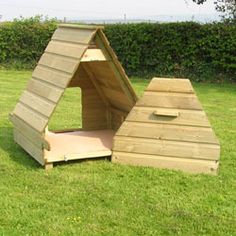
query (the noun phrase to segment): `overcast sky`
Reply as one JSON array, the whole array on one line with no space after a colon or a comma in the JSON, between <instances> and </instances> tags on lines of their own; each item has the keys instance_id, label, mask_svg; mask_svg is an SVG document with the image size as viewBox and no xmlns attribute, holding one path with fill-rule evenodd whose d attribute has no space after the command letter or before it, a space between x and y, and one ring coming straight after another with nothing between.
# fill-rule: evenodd
<instances>
[{"instance_id":1,"label":"overcast sky","mask_svg":"<svg viewBox=\"0 0 236 236\"><path fill-rule=\"evenodd\" d=\"M47 15L50 17L56 17L60 19L64 17L70 18L87 19L122 19L126 13L127 19L134 18L143 18L147 19L159 15L188 15L215 14L214 3L213 5L214 0L209 0L203 5L199 6L195 4L190 0L92 0L67 0L63 1L57 0L42 0L38 1L34 0L0 0L0 15L3 15L1 20L7 20L21 16L27 17L39 14Z\"/></svg>"}]
</instances>

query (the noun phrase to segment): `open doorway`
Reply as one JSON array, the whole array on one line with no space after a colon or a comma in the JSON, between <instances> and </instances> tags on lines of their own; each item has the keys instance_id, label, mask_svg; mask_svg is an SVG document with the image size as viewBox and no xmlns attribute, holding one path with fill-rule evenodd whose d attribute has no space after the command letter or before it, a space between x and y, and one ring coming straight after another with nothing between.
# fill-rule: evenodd
<instances>
[{"instance_id":1,"label":"open doorway","mask_svg":"<svg viewBox=\"0 0 236 236\"><path fill-rule=\"evenodd\" d=\"M111 127L110 120L111 119L108 104L97 90L93 80L97 79L92 74L88 74L88 65L81 63L74 76L68 85L68 87L62 97L49 123L48 129L45 134L45 138L50 144L50 151L45 150L45 157L52 162L62 160L69 160L85 158L111 156L112 141L116 131Z\"/></svg>"}]
</instances>

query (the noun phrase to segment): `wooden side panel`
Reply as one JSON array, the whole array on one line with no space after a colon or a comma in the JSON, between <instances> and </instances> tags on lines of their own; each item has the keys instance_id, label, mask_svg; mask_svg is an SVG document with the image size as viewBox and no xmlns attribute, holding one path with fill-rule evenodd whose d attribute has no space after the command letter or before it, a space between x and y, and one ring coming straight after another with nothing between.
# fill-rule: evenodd
<instances>
[{"instance_id":1,"label":"wooden side panel","mask_svg":"<svg viewBox=\"0 0 236 236\"><path fill-rule=\"evenodd\" d=\"M67 85L71 78L71 75L67 74L69 73L65 73L58 71L56 71L51 68L45 67L38 65L33 72L32 77L46 82L61 88L66 88Z\"/></svg>"},{"instance_id":2,"label":"wooden side panel","mask_svg":"<svg viewBox=\"0 0 236 236\"><path fill-rule=\"evenodd\" d=\"M176 109L171 109L171 110L179 113L179 116L175 118L171 117L159 116L153 115L156 110L155 108L147 107L137 107L135 106L129 114L126 120L128 121L145 122L150 123L167 124L180 125L193 126L206 127L210 127L209 121L208 120L204 111L196 111ZM159 108L160 112L161 110L165 111L167 109Z\"/></svg>"},{"instance_id":3,"label":"wooden side panel","mask_svg":"<svg viewBox=\"0 0 236 236\"><path fill-rule=\"evenodd\" d=\"M82 92L82 126L83 130L94 130L105 129L108 127L107 114L107 109L105 105L99 96L95 88L91 89L83 89Z\"/></svg>"},{"instance_id":4,"label":"wooden side panel","mask_svg":"<svg viewBox=\"0 0 236 236\"><path fill-rule=\"evenodd\" d=\"M22 120L17 117L13 115L9 115L11 116L9 117L11 121L14 125L14 128L18 130L26 137L36 146L41 149L44 148L48 150L50 150L50 146L48 142L44 139L43 135L39 132L38 132Z\"/></svg>"},{"instance_id":5,"label":"wooden side panel","mask_svg":"<svg viewBox=\"0 0 236 236\"><path fill-rule=\"evenodd\" d=\"M194 91L190 81L187 79L166 79L154 78L148 86L146 90L147 91L166 92L172 92L189 93L194 93Z\"/></svg>"},{"instance_id":6,"label":"wooden side panel","mask_svg":"<svg viewBox=\"0 0 236 236\"><path fill-rule=\"evenodd\" d=\"M48 53L47 52L43 54L38 63L39 65L43 65L57 70L66 72L72 74L73 74L75 70L79 63L78 59L75 59L67 57L57 55Z\"/></svg>"},{"instance_id":7,"label":"wooden side panel","mask_svg":"<svg viewBox=\"0 0 236 236\"><path fill-rule=\"evenodd\" d=\"M48 120L46 117L39 114L34 111L28 107L22 104L23 103L18 103L15 108L13 112L16 116L23 120L32 127L38 131L38 132L43 133L43 131L47 124Z\"/></svg>"},{"instance_id":8,"label":"wooden side panel","mask_svg":"<svg viewBox=\"0 0 236 236\"><path fill-rule=\"evenodd\" d=\"M123 111L118 110L113 108L112 110L111 108L111 126L113 130L118 130L120 128L124 121L128 113Z\"/></svg>"},{"instance_id":9,"label":"wooden side panel","mask_svg":"<svg viewBox=\"0 0 236 236\"><path fill-rule=\"evenodd\" d=\"M190 142L205 143L214 144L218 144L218 141L214 133L211 128L199 127L184 126L164 124L143 123L131 122L125 121L122 126L119 130L116 135L118 136L137 137L162 140L183 141Z\"/></svg>"},{"instance_id":10,"label":"wooden side panel","mask_svg":"<svg viewBox=\"0 0 236 236\"><path fill-rule=\"evenodd\" d=\"M76 29L72 28L60 27L55 32L52 37L53 40L57 40L69 42L76 43L87 44L91 39L96 32L96 30L92 29Z\"/></svg>"},{"instance_id":11,"label":"wooden side panel","mask_svg":"<svg viewBox=\"0 0 236 236\"><path fill-rule=\"evenodd\" d=\"M56 104L47 100L46 100L43 98L33 94L33 93L26 91L24 91L20 99L21 102L34 110L35 110L39 113L40 113L45 116L50 117L56 105Z\"/></svg>"},{"instance_id":12,"label":"wooden side panel","mask_svg":"<svg viewBox=\"0 0 236 236\"><path fill-rule=\"evenodd\" d=\"M31 79L28 84L27 86L27 90L37 95L47 99L51 101L57 103L60 98L62 95L64 91L64 89L62 89L49 85L37 80L33 79Z\"/></svg>"},{"instance_id":13,"label":"wooden side panel","mask_svg":"<svg viewBox=\"0 0 236 236\"><path fill-rule=\"evenodd\" d=\"M220 150L218 145L212 144L195 143L175 141L163 140L159 140L140 138L128 137L116 136L114 139L114 146L113 150L116 151L130 152L134 153L147 154L154 155L169 156L184 158L195 159L218 160L219 158Z\"/></svg>"},{"instance_id":14,"label":"wooden side panel","mask_svg":"<svg viewBox=\"0 0 236 236\"><path fill-rule=\"evenodd\" d=\"M196 96L193 94L172 93L152 92L147 92L149 91L145 92L142 98L138 101L136 105L138 106L155 107L169 108L186 109L198 110L202 110L202 107Z\"/></svg>"},{"instance_id":15,"label":"wooden side panel","mask_svg":"<svg viewBox=\"0 0 236 236\"><path fill-rule=\"evenodd\" d=\"M151 155L141 154L132 153L118 152L114 151L112 157L112 162L117 163L133 165L139 166L154 167L158 168L167 169L179 170L192 173L204 173L209 174L216 175L219 163L218 161L202 160L198 160L182 158L177 158L164 156L154 155L156 156Z\"/></svg>"},{"instance_id":16,"label":"wooden side panel","mask_svg":"<svg viewBox=\"0 0 236 236\"><path fill-rule=\"evenodd\" d=\"M15 128L14 129L14 139L16 143L17 143L29 154L37 161L42 165L46 164L45 163L44 158L44 154L43 149L36 146L27 138L29 137L24 136L20 131Z\"/></svg>"},{"instance_id":17,"label":"wooden side panel","mask_svg":"<svg viewBox=\"0 0 236 236\"><path fill-rule=\"evenodd\" d=\"M78 59L80 59L85 51L87 47L87 45L74 44L63 42L54 41L50 41L46 49L44 50L47 52L56 54L68 57L72 57Z\"/></svg>"}]
</instances>

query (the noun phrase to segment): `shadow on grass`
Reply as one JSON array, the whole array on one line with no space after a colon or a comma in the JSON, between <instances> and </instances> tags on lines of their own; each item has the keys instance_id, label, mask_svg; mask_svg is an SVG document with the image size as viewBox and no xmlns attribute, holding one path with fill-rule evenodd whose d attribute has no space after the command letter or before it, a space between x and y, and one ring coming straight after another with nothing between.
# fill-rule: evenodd
<instances>
[{"instance_id":1,"label":"shadow on grass","mask_svg":"<svg viewBox=\"0 0 236 236\"><path fill-rule=\"evenodd\" d=\"M12 161L16 162L16 164L20 166L24 166L26 168L32 169L36 169L40 168L40 165L25 151L19 145L14 142L13 135L13 128L11 127L0 127L0 151L3 150L6 154Z\"/></svg>"}]
</instances>

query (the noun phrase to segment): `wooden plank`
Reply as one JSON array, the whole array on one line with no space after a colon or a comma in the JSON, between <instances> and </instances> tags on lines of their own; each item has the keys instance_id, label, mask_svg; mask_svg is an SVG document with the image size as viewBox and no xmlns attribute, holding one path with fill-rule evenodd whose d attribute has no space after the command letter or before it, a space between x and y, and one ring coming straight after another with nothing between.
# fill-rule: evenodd
<instances>
[{"instance_id":1,"label":"wooden plank","mask_svg":"<svg viewBox=\"0 0 236 236\"><path fill-rule=\"evenodd\" d=\"M98 30L98 34L96 35L95 40L96 44L101 48L106 57L111 59L110 66L114 73L117 80L122 88L122 89L127 96L127 97L134 105L137 100L137 97L125 72L118 60L107 39L103 32L100 30Z\"/></svg>"},{"instance_id":2,"label":"wooden plank","mask_svg":"<svg viewBox=\"0 0 236 236\"><path fill-rule=\"evenodd\" d=\"M153 78L149 84L145 91L149 91L164 92L172 92L187 93L194 94L194 91L190 81L187 79L176 79L158 78Z\"/></svg>"},{"instance_id":3,"label":"wooden plank","mask_svg":"<svg viewBox=\"0 0 236 236\"><path fill-rule=\"evenodd\" d=\"M57 40L69 42L83 44L88 44L93 37L96 32L96 29L77 29L65 27L59 27L54 33L52 37L53 40Z\"/></svg>"},{"instance_id":4,"label":"wooden plank","mask_svg":"<svg viewBox=\"0 0 236 236\"><path fill-rule=\"evenodd\" d=\"M81 57L81 62L85 62L98 61L107 61L107 60L101 49L87 49L84 54L82 58Z\"/></svg>"},{"instance_id":5,"label":"wooden plank","mask_svg":"<svg viewBox=\"0 0 236 236\"><path fill-rule=\"evenodd\" d=\"M80 63L79 67L71 80L68 86L69 87L80 87L82 90L91 88L94 89L95 89L94 86L89 79L87 74L84 69L82 65L82 63Z\"/></svg>"},{"instance_id":6,"label":"wooden plank","mask_svg":"<svg viewBox=\"0 0 236 236\"><path fill-rule=\"evenodd\" d=\"M160 110L158 109L154 111L153 114L157 116L164 116L171 117L175 118L179 116L179 113L175 111L169 110Z\"/></svg>"},{"instance_id":7,"label":"wooden plank","mask_svg":"<svg viewBox=\"0 0 236 236\"><path fill-rule=\"evenodd\" d=\"M106 88L107 87L100 86L101 88L102 93L106 96L108 100L111 98L118 100L123 103L126 104L130 104L130 107L133 107L133 103L130 102L130 100L128 100L126 96L123 92L124 91L119 90L121 91Z\"/></svg>"},{"instance_id":8,"label":"wooden plank","mask_svg":"<svg viewBox=\"0 0 236 236\"><path fill-rule=\"evenodd\" d=\"M166 156L170 156L182 158L195 159L218 160L220 156L220 150L219 145L211 144L195 143L175 141L152 139L141 138L127 137L119 136L115 136L113 150L115 151L119 151L135 153L146 154Z\"/></svg>"},{"instance_id":9,"label":"wooden plank","mask_svg":"<svg viewBox=\"0 0 236 236\"><path fill-rule=\"evenodd\" d=\"M88 76L89 79L96 89L96 91L100 98L104 103L106 107L109 107L110 105L107 98L106 97L100 87L97 82L96 75L92 73L91 69L89 65L89 63L88 65L87 63L83 65L83 67Z\"/></svg>"},{"instance_id":10,"label":"wooden plank","mask_svg":"<svg viewBox=\"0 0 236 236\"><path fill-rule=\"evenodd\" d=\"M125 121L122 125L116 135L117 136L138 137L156 139L163 140L182 141L191 142L204 143L215 144L219 144L219 143L214 133L211 128L199 127L183 126L175 125L161 124L145 123L129 122Z\"/></svg>"},{"instance_id":11,"label":"wooden plank","mask_svg":"<svg viewBox=\"0 0 236 236\"><path fill-rule=\"evenodd\" d=\"M51 68L38 65L33 72L32 77L42 80L53 85L55 85L62 88L66 88L67 85L71 78L71 75L58 71L56 71Z\"/></svg>"},{"instance_id":12,"label":"wooden plank","mask_svg":"<svg viewBox=\"0 0 236 236\"><path fill-rule=\"evenodd\" d=\"M132 109L132 105L127 103L123 101L121 101L112 97L109 97L109 101L111 105L111 107L115 108L116 109L122 110L128 112Z\"/></svg>"},{"instance_id":13,"label":"wooden plank","mask_svg":"<svg viewBox=\"0 0 236 236\"><path fill-rule=\"evenodd\" d=\"M67 28L82 29L88 29L92 30L91 29L95 30L100 29L104 29L105 27L101 25L97 25L85 24L81 25L77 24L59 24L58 27L60 28L64 27Z\"/></svg>"},{"instance_id":14,"label":"wooden plank","mask_svg":"<svg viewBox=\"0 0 236 236\"><path fill-rule=\"evenodd\" d=\"M30 155L37 161L42 165L44 165L45 161L44 159L43 150L34 145L32 142L23 135L16 129L14 129L14 141L18 144Z\"/></svg>"},{"instance_id":15,"label":"wooden plank","mask_svg":"<svg viewBox=\"0 0 236 236\"><path fill-rule=\"evenodd\" d=\"M219 163L218 161L199 160L180 158L176 158L164 156L157 156L140 154L130 153L119 152L113 151L112 158L112 162L117 163L133 165L138 166L142 166L159 168L164 169L169 169L185 171L191 173L202 173L216 175Z\"/></svg>"},{"instance_id":16,"label":"wooden plank","mask_svg":"<svg viewBox=\"0 0 236 236\"><path fill-rule=\"evenodd\" d=\"M202 107L199 101L196 96L197 95L188 94L176 93L172 93L152 92L145 92L142 98L138 100L137 105L136 103L137 106L156 107L168 108L185 109L198 110L202 110Z\"/></svg>"},{"instance_id":17,"label":"wooden plank","mask_svg":"<svg viewBox=\"0 0 236 236\"><path fill-rule=\"evenodd\" d=\"M103 151L98 151L83 153L68 154L66 155L55 157L51 157L49 152L47 155L47 157L46 161L51 162L56 162L65 161L65 157L66 159L66 161L74 160L85 159L96 158L100 157L104 157L111 156L112 153L111 150L107 150Z\"/></svg>"},{"instance_id":18,"label":"wooden plank","mask_svg":"<svg viewBox=\"0 0 236 236\"><path fill-rule=\"evenodd\" d=\"M35 80L36 79L32 79L28 82L27 89L28 91L42 97L47 99L53 102L57 103L62 95L64 91L64 89L57 88L49 85L41 81Z\"/></svg>"},{"instance_id":19,"label":"wooden plank","mask_svg":"<svg viewBox=\"0 0 236 236\"><path fill-rule=\"evenodd\" d=\"M71 57L78 59L80 59L85 51L86 51L87 47L86 45L73 44L64 42L56 41L52 41L54 40L50 41L46 49L45 50L46 52L53 53L64 56Z\"/></svg>"},{"instance_id":20,"label":"wooden plank","mask_svg":"<svg viewBox=\"0 0 236 236\"><path fill-rule=\"evenodd\" d=\"M14 114L21 119L26 123L28 124L38 131L38 132L43 133L44 130L47 125L48 121L48 119L37 113L20 103L18 103L15 108L13 112L13 114Z\"/></svg>"},{"instance_id":21,"label":"wooden plank","mask_svg":"<svg viewBox=\"0 0 236 236\"><path fill-rule=\"evenodd\" d=\"M173 111L179 112L179 116L175 118L169 117L159 117L154 115L153 113L155 110L155 108L141 107L137 107L135 106L129 114L126 119L128 121L145 122L150 123L163 124L184 125L188 126L209 127L210 127L210 125L206 115L204 111L190 110L173 109ZM167 109L163 108L159 108L159 110L163 109L163 111Z\"/></svg>"},{"instance_id":22,"label":"wooden plank","mask_svg":"<svg viewBox=\"0 0 236 236\"><path fill-rule=\"evenodd\" d=\"M39 97L38 95L33 94L33 93L28 91L24 91L20 99L21 102L30 107L34 110L35 110L43 115L48 117L48 118L52 115L54 108L55 110L56 104L54 103L44 99L43 97Z\"/></svg>"},{"instance_id":23,"label":"wooden plank","mask_svg":"<svg viewBox=\"0 0 236 236\"><path fill-rule=\"evenodd\" d=\"M125 117L129 114L126 112L118 109L112 108L111 109L111 113L114 114L115 114L122 117L127 118Z\"/></svg>"},{"instance_id":24,"label":"wooden plank","mask_svg":"<svg viewBox=\"0 0 236 236\"><path fill-rule=\"evenodd\" d=\"M77 59L75 59L67 57L54 54L52 54L45 52L40 59L38 63L39 65L43 65L57 70L66 72L71 74L72 75L75 71L78 66L80 61Z\"/></svg>"},{"instance_id":25,"label":"wooden plank","mask_svg":"<svg viewBox=\"0 0 236 236\"><path fill-rule=\"evenodd\" d=\"M18 130L26 137L30 140L31 140L32 143L39 148L43 149L44 148L48 150L50 150L50 145L44 138L42 134L38 132L22 120L15 116L11 114L10 113L9 118L13 124L16 129Z\"/></svg>"}]
</instances>

